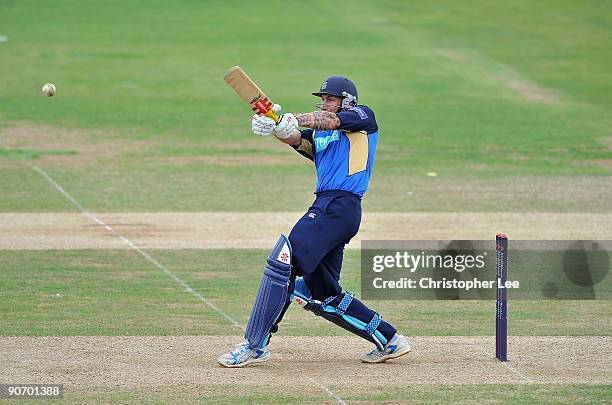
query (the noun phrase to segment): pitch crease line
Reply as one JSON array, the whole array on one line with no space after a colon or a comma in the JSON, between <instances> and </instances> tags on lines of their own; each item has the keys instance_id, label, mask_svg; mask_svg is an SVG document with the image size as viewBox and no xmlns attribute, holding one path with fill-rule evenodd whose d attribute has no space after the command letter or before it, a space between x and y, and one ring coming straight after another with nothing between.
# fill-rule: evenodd
<instances>
[{"instance_id":1,"label":"pitch crease line","mask_svg":"<svg viewBox=\"0 0 612 405\"><path fill-rule=\"evenodd\" d=\"M222 316L231 323L244 331L245 328L217 307L175 274L143 250L134 244L133 242L117 232L109 225L87 210L75 199L69 194L52 178L42 169L34 164L30 166L40 174L86 216L109 231L131 248L142 255L143 257L157 268L169 276L187 292L191 294Z\"/></svg>"}]
</instances>

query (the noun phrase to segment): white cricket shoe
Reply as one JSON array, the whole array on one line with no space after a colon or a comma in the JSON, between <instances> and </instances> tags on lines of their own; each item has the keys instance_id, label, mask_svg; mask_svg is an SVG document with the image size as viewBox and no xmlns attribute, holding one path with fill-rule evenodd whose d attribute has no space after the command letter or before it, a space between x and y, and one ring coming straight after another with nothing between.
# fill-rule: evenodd
<instances>
[{"instance_id":1,"label":"white cricket shoe","mask_svg":"<svg viewBox=\"0 0 612 405\"><path fill-rule=\"evenodd\" d=\"M235 346L235 350L223 355L218 358L218 363L224 367L237 368L243 367L249 364L268 361L270 357L270 352L267 346L260 349L256 349L252 348L248 345L248 341L245 340Z\"/></svg>"},{"instance_id":2,"label":"white cricket shoe","mask_svg":"<svg viewBox=\"0 0 612 405\"><path fill-rule=\"evenodd\" d=\"M393 337L387 344L382 351L377 348L367 353L361 354L361 361L365 363L381 363L391 359L399 357L410 352L411 348L406 338L402 335L396 333Z\"/></svg>"}]
</instances>

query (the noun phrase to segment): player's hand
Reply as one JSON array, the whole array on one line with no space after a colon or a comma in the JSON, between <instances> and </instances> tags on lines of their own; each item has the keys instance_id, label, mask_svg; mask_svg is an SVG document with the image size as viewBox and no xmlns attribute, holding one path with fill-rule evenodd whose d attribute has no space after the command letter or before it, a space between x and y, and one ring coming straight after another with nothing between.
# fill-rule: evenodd
<instances>
[{"instance_id":1,"label":"player's hand","mask_svg":"<svg viewBox=\"0 0 612 405\"><path fill-rule=\"evenodd\" d=\"M266 116L255 114L252 119L252 131L255 135L262 136L267 136L272 135L273 129L276 124L274 120ZM274 104L272 108L273 111L278 114L281 110L281 106L278 104Z\"/></svg>"},{"instance_id":2,"label":"player's hand","mask_svg":"<svg viewBox=\"0 0 612 405\"><path fill-rule=\"evenodd\" d=\"M299 127L297 120L292 113L286 113L281 115L278 124L274 127L273 131L275 136L281 139L285 139L290 137L295 134Z\"/></svg>"},{"instance_id":3,"label":"player's hand","mask_svg":"<svg viewBox=\"0 0 612 405\"><path fill-rule=\"evenodd\" d=\"M252 119L252 131L255 135L262 136L268 136L272 134L276 124L274 120L266 116L255 114Z\"/></svg>"}]
</instances>

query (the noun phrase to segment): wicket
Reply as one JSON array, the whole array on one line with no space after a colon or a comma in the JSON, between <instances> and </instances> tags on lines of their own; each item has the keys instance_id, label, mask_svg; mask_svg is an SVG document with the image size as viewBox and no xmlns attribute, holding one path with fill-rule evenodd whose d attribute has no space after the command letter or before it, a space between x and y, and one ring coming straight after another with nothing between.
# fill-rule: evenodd
<instances>
[{"instance_id":1,"label":"wicket","mask_svg":"<svg viewBox=\"0 0 612 405\"><path fill-rule=\"evenodd\" d=\"M507 288L502 288L506 281L508 276L508 240L506 234L500 233L496 237L496 276L497 288L496 311L496 358L503 362L507 361Z\"/></svg>"}]
</instances>

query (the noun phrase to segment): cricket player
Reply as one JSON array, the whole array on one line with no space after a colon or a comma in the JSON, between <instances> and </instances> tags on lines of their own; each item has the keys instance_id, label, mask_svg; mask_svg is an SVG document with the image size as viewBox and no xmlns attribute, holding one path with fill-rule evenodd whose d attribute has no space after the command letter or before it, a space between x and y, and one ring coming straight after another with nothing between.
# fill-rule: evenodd
<instances>
[{"instance_id":1,"label":"cricket player","mask_svg":"<svg viewBox=\"0 0 612 405\"><path fill-rule=\"evenodd\" d=\"M266 116L254 115L252 121L252 133L261 136L274 135L283 142L289 144L300 154L314 162L317 173L316 199L308 210L295 225L288 236L281 235L268 258L260 286L245 334L245 340L228 353L219 357L218 362L225 367L242 367L248 364L267 361L270 356L268 345L290 303L294 301L304 308L375 344L374 350L361 355L361 362L378 363L407 354L411 349L407 339L377 313L360 301L350 292L343 292L339 282L345 246L358 231L361 219L361 200L367 190L374 163L376 148L379 134L374 112L365 105L359 105L356 85L346 77L334 76L328 78L313 95L321 99L318 112L282 114L278 123Z\"/></svg>"}]
</instances>

